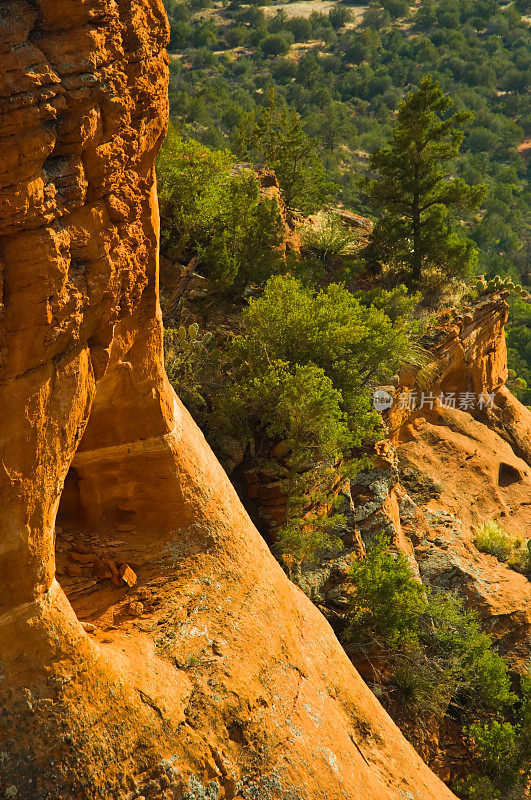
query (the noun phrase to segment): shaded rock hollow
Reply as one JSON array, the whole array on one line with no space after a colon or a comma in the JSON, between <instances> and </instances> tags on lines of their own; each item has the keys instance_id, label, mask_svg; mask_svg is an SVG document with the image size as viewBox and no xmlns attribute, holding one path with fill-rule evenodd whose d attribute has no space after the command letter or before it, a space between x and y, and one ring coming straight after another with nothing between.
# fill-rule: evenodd
<instances>
[{"instance_id":1,"label":"shaded rock hollow","mask_svg":"<svg viewBox=\"0 0 531 800\"><path fill-rule=\"evenodd\" d=\"M89 798L336 798L445 800L454 796L423 764L355 672L323 617L286 578L250 522L228 480L164 376L158 292L158 224L154 160L165 131L167 115L166 20L159 0L4 0L0 4L0 289L0 406L2 410L0 433L0 793L26 800ZM112 563L129 565L139 579L133 587L92 574L70 575L59 566L66 552L89 555L94 549L112 555Z\"/></svg>"}]
</instances>

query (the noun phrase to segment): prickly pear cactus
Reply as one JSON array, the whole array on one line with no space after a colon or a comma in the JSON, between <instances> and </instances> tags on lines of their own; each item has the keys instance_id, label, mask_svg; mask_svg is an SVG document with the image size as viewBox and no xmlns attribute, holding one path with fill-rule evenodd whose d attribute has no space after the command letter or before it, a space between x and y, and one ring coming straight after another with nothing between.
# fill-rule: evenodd
<instances>
[{"instance_id":1,"label":"prickly pear cactus","mask_svg":"<svg viewBox=\"0 0 531 800\"><path fill-rule=\"evenodd\" d=\"M496 294L502 291L506 291L527 300L530 296L528 290L519 284L515 284L511 277L502 278L501 276L497 275L487 281L484 275L478 275L476 279L475 287L479 294Z\"/></svg>"},{"instance_id":2,"label":"prickly pear cactus","mask_svg":"<svg viewBox=\"0 0 531 800\"><path fill-rule=\"evenodd\" d=\"M177 345L182 352L187 355L191 353L194 349L201 348L207 349L212 341L212 332L207 332L200 337L199 330L199 326L196 322L186 327L181 324L177 330L177 338L174 337L174 344Z\"/></svg>"}]
</instances>

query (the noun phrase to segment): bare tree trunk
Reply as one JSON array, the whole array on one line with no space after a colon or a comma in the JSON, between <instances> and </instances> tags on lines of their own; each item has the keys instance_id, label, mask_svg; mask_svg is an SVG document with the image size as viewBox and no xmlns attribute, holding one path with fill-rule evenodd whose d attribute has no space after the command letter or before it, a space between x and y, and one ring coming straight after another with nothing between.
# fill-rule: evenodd
<instances>
[{"instance_id":1,"label":"bare tree trunk","mask_svg":"<svg viewBox=\"0 0 531 800\"><path fill-rule=\"evenodd\" d=\"M415 194L413 200L412 216L413 218L413 258L412 265L413 279L417 282L421 280L422 266L422 262L420 248L421 222L420 215L420 199L418 194Z\"/></svg>"}]
</instances>

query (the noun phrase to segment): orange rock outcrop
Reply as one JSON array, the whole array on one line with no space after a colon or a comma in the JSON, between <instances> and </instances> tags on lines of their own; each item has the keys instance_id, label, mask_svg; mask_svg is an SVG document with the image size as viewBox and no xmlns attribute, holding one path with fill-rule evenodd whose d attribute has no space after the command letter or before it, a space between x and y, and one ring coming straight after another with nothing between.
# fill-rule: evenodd
<instances>
[{"instance_id":1,"label":"orange rock outcrop","mask_svg":"<svg viewBox=\"0 0 531 800\"><path fill-rule=\"evenodd\" d=\"M251 524L227 478L197 428L172 391L164 374L157 270L158 223L154 160L164 134L167 116L166 20L160 0L4 0L0 5L0 288L0 493L0 794L26 800L251 798L280 799L446 800L454 796L426 767L361 681L323 618L300 591L290 584Z\"/></svg>"},{"instance_id":2,"label":"orange rock outcrop","mask_svg":"<svg viewBox=\"0 0 531 800\"><path fill-rule=\"evenodd\" d=\"M447 311L432 331L430 346L431 362L423 371L402 370L391 410L385 414L389 429L388 447L394 454L379 474L369 474L365 479L381 496L365 518L359 509L360 525L369 531L385 528L398 546L413 558L421 576L428 584L458 591L481 613L487 629L495 635L500 649L514 666L526 672L531 662L531 583L526 576L490 555L479 551L474 543L479 525L490 520L497 521L514 540L523 542L522 551L531 533L531 413L507 389L507 357L504 330L508 309L503 296L484 297L463 312Z\"/></svg>"},{"instance_id":3,"label":"orange rock outcrop","mask_svg":"<svg viewBox=\"0 0 531 800\"><path fill-rule=\"evenodd\" d=\"M531 582L522 574L488 554L479 552L474 543L479 525L493 519L512 537L525 543L531 534L531 412L514 397L506 386L507 366L504 327L507 317L507 306L502 296L482 299L473 307L438 329L433 353L436 359L432 394L455 392L456 405L420 408L408 414L393 434L402 466L432 479L440 490L437 497L421 505L425 526L419 525L419 510L405 512L404 526L413 541L421 573L429 583L459 590L479 612L498 641L499 648L516 668L526 671L531 663ZM471 405L467 408L458 407L468 391Z\"/></svg>"}]
</instances>

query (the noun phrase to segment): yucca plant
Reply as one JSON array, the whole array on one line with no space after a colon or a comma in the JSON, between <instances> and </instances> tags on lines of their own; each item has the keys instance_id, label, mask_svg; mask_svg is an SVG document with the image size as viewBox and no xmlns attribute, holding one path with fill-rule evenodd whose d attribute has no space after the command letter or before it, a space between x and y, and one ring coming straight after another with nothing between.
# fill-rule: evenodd
<instances>
[{"instance_id":1,"label":"yucca plant","mask_svg":"<svg viewBox=\"0 0 531 800\"><path fill-rule=\"evenodd\" d=\"M317 225L307 224L302 233L302 249L304 256L318 260L327 275L335 273L337 269L343 262L352 258L356 255L360 247L361 239L359 232L354 231L343 224L337 214L325 214Z\"/></svg>"}]
</instances>

